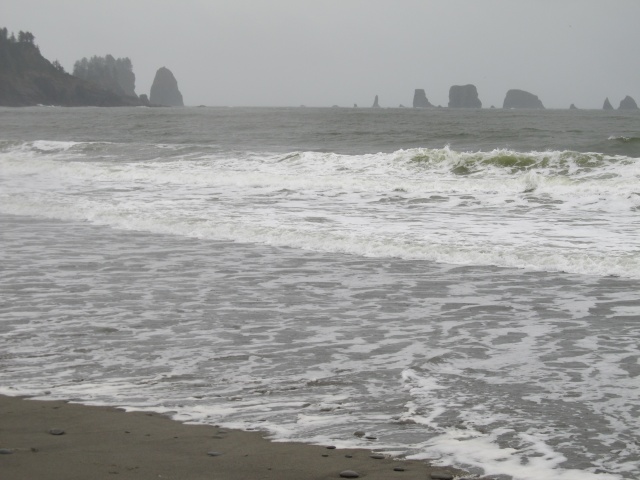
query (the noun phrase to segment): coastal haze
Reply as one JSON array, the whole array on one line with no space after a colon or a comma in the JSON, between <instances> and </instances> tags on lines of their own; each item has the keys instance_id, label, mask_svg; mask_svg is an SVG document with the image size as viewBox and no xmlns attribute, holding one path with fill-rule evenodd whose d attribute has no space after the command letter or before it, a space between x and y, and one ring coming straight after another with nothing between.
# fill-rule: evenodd
<instances>
[{"instance_id":1,"label":"coastal haze","mask_svg":"<svg viewBox=\"0 0 640 480\"><path fill-rule=\"evenodd\" d=\"M387 478L392 458L410 458L403 479L429 478L423 469L460 469L481 480L637 480L640 469L640 109L640 71L637 67L639 2L400 1L274 2L151 1L82 3L9 0L0 4L0 420L0 461L30 479L24 467L78 457L98 479L92 444L105 450L109 478L168 478L166 467L139 467L141 435L156 446L157 434L126 427L131 463L113 464L113 453L125 446L103 447L103 430L69 424L40 426L38 418L59 401L165 414L179 421L238 431L208 437L221 448L207 452L166 426L172 457L189 468L176 477L193 478L196 463L222 478L297 478L269 445L323 445L322 466L313 447L293 456L308 477L335 479L342 468L352 467L348 447L365 449L356 455L379 463L376 473L363 463L362 478ZM107 410L71 404L57 411L93 422ZM243 451L250 475L222 473ZM257 430L275 443L246 443L244 430ZM265 473L267 458L288 474ZM11 424L28 433L23 446ZM47 449L60 439L74 448Z\"/></svg>"},{"instance_id":2,"label":"coastal haze","mask_svg":"<svg viewBox=\"0 0 640 480\"><path fill-rule=\"evenodd\" d=\"M382 107L411 106L414 89L423 88L430 103L447 107L449 88L453 85L475 84L483 107L501 107L508 89L521 89L537 95L546 108L601 108L606 97L616 109L625 95L640 99L640 73L636 59L640 36L636 21L640 16L640 3L634 0L601 1L581 0L527 2L523 1L324 1L319 3L292 1L193 1L175 2L146 0L101 2L25 0L10 0L0 3L0 17L9 31L31 31L45 58L58 61L70 73L76 60L97 55L131 58L136 79L136 93L148 95L157 69L164 66L170 69L178 81L186 105L263 106L371 106L376 94Z\"/></svg>"}]
</instances>

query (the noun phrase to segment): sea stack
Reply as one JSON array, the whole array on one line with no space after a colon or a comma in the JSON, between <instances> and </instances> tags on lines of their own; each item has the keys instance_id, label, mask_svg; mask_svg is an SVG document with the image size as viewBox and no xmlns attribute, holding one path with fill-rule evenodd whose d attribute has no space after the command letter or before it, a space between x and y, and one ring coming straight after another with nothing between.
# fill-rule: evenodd
<instances>
[{"instance_id":1,"label":"sea stack","mask_svg":"<svg viewBox=\"0 0 640 480\"><path fill-rule=\"evenodd\" d=\"M572 103L569 108L571 110L575 110L578 108L575 106L576 105Z\"/></svg>"},{"instance_id":2,"label":"sea stack","mask_svg":"<svg viewBox=\"0 0 640 480\"><path fill-rule=\"evenodd\" d=\"M171 71L165 67L161 67L156 73L150 92L150 102L155 105L170 106L184 106L182 94L179 92L177 81Z\"/></svg>"},{"instance_id":3,"label":"sea stack","mask_svg":"<svg viewBox=\"0 0 640 480\"><path fill-rule=\"evenodd\" d=\"M372 108L380 108L379 102L378 95L376 95L373 103Z\"/></svg>"},{"instance_id":4,"label":"sea stack","mask_svg":"<svg viewBox=\"0 0 640 480\"><path fill-rule=\"evenodd\" d=\"M507 92L503 105L503 109L543 109L545 108L539 98L535 95L525 91L516 89L512 89Z\"/></svg>"},{"instance_id":5,"label":"sea stack","mask_svg":"<svg viewBox=\"0 0 640 480\"><path fill-rule=\"evenodd\" d=\"M413 108L423 108L434 107L428 100L424 89L415 89L414 93L413 104Z\"/></svg>"},{"instance_id":6,"label":"sea stack","mask_svg":"<svg viewBox=\"0 0 640 480\"><path fill-rule=\"evenodd\" d=\"M481 108L482 104L478 96L477 88L471 84L466 85L455 85L450 87L448 108Z\"/></svg>"},{"instance_id":7,"label":"sea stack","mask_svg":"<svg viewBox=\"0 0 640 480\"><path fill-rule=\"evenodd\" d=\"M627 95L620 103L618 110L638 110L638 106L633 98Z\"/></svg>"},{"instance_id":8,"label":"sea stack","mask_svg":"<svg viewBox=\"0 0 640 480\"><path fill-rule=\"evenodd\" d=\"M603 110L614 110L614 109L609 100L608 97L607 97L604 102L603 106Z\"/></svg>"}]
</instances>

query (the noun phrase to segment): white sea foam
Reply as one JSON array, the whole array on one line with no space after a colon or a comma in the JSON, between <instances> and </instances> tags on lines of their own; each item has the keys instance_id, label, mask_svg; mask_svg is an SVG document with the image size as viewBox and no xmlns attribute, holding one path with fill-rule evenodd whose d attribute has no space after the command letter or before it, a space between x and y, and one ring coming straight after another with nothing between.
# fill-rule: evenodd
<instances>
[{"instance_id":1,"label":"white sea foam","mask_svg":"<svg viewBox=\"0 0 640 480\"><path fill-rule=\"evenodd\" d=\"M30 395L165 412L182 421L264 429L275 439L371 448L371 442L353 437L355 429L376 435L375 449L405 453L492 474L508 474L519 480L546 478L632 478L640 453L634 441L638 432L636 376L638 296L634 281L522 272L510 269L458 268L444 264L323 254L249 244L212 242L175 235L155 235L70 223L9 220L3 232L4 273L0 280L5 300L0 307L3 324L0 393Z\"/></svg>"},{"instance_id":2,"label":"white sea foam","mask_svg":"<svg viewBox=\"0 0 640 480\"><path fill-rule=\"evenodd\" d=\"M0 154L4 174L1 212L88 221L119 228L204 238L250 242L360 255L423 259L456 264L474 264L640 278L640 264L635 225L640 196L637 191L638 163L632 159L563 152L531 152L525 155L503 150L473 153L420 149L384 154L350 156L327 153L302 152L285 156L250 153L233 156L190 153L188 158L143 161L112 158L108 151L115 148L104 144L97 160L84 143L39 141L20 145ZM454 172L462 164L471 169L463 176Z\"/></svg>"}]
</instances>

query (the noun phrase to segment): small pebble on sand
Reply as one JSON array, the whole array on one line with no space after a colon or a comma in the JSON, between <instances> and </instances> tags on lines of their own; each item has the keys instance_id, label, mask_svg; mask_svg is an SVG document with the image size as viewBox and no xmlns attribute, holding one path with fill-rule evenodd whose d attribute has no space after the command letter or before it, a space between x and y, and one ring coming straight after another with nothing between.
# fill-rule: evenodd
<instances>
[{"instance_id":1,"label":"small pebble on sand","mask_svg":"<svg viewBox=\"0 0 640 480\"><path fill-rule=\"evenodd\" d=\"M352 470L347 470L340 472L340 477L343 478L359 478L360 475L356 472Z\"/></svg>"},{"instance_id":2,"label":"small pebble on sand","mask_svg":"<svg viewBox=\"0 0 640 480\"><path fill-rule=\"evenodd\" d=\"M50 429L48 433L52 435L61 435L65 434L65 431L61 429L53 428L54 429Z\"/></svg>"}]
</instances>

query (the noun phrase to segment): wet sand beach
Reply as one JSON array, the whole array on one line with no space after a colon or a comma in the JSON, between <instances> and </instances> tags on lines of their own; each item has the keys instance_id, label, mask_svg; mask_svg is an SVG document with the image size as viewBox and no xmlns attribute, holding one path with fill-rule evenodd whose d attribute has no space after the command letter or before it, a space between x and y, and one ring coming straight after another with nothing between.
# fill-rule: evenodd
<instances>
[{"instance_id":1,"label":"wet sand beach","mask_svg":"<svg viewBox=\"0 0 640 480\"><path fill-rule=\"evenodd\" d=\"M59 401L38 401L16 397L0 396L0 455L0 478L5 480L60 479L243 479L339 479L347 471L357 472L359 478L376 479L398 478L404 480L461 477L463 472L429 465L420 461L401 461L387 456L378 459L373 451L350 449L332 449L322 446L291 443L269 442L261 433L231 430L210 426L182 424L159 414L144 412L125 412L121 409L87 406Z\"/></svg>"}]
</instances>

